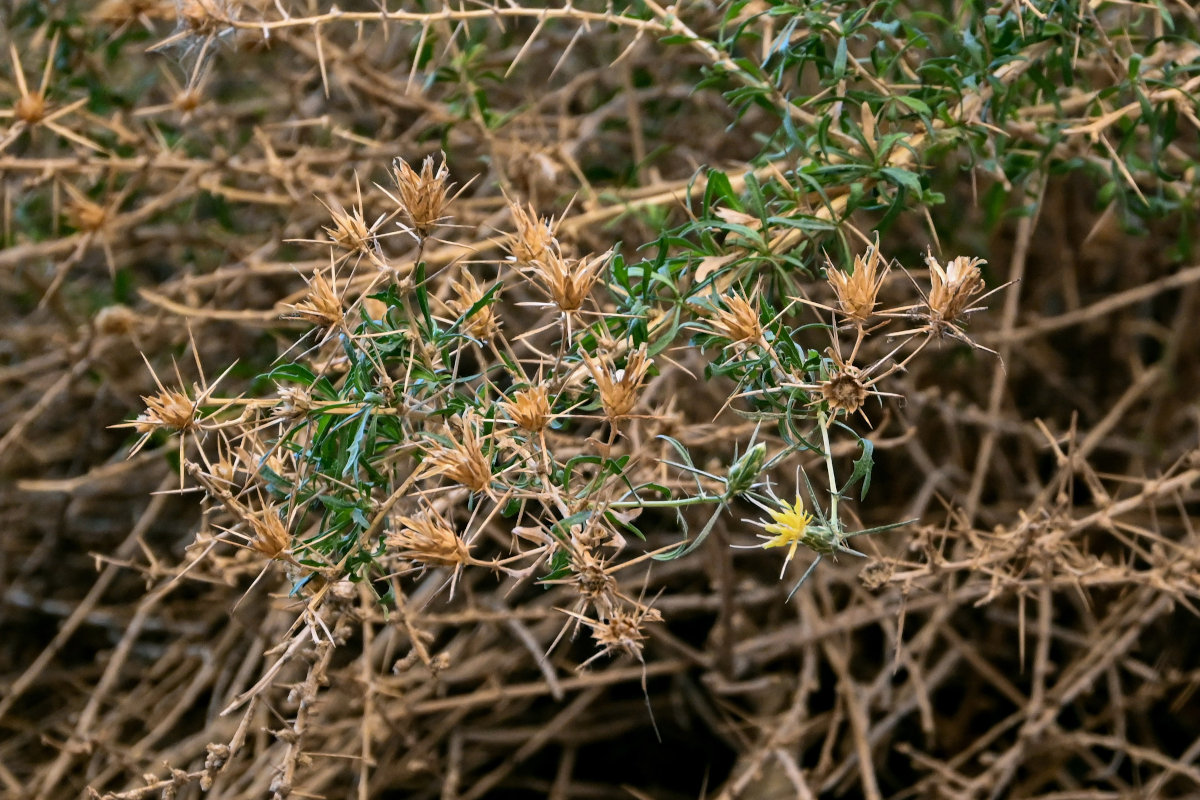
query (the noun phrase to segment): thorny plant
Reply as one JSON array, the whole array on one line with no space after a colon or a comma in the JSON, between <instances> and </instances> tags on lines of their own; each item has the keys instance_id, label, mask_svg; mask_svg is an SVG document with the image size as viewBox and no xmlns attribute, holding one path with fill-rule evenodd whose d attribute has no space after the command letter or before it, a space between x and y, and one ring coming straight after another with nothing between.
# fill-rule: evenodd
<instances>
[{"instance_id":1,"label":"thorny plant","mask_svg":"<svg viewBox=\"0 0 1200 800\"><path fill-rule=\"evenodd\" d=\"M71 282L100 244L114 299L141 306L108 305L88 327L77 374L112 358L128 340L152 356L177 345L199 374L152 372L142 412L112 427L132 429L131 455L177 459L166 490L198 493L206 518L184 568L143 567L166 594L186 575L213 583L286 574L288 622L261 677L224 706L247 709L228 745L210 745L202 766L117 796L209 787L241 746L284 669L306 660L268 784L284 798L310 760L314 702L334 656L361 622L364 654L383 614L403 633L409 653L394 662L404 695L414 663L437 680L452 656L418 620L439 598L479 609L554 603L558 628L532 644L548 685L558 686L546 651L586 630L594 647L578 664L624 655L646 681L656 623L670 621L671 588L646 592L651 574L710 559L732 629L731 545L750 550L765 575L799 573L771 596L810 610L829 601L821 586L796 594L823 559L863 555L851 541L911 521L867 505L878 435L923 395L909 374L948 352L1005 370L1012 348L972 322L1005 284L981 258L944 249L938 239L954 167L967 168L986 229L1037 217L1051 173L1073 170L1098 182L1097 200L1123 220L1189 213L1196 201L1197 53L1194 11L1020 2L934 14L923 3L811 4L734 2L717 9L636 4L313 10L315 4L229 0L108 0L82 14L24 4L11 19L28 47L9 42L2 168L29 176L16 191L5 182L5 262L54 260L50 275L25 274L34 304L67 320L79 298ZM1085 553L1046 545L1044 509L989 539L956 561L924 530L911 534L919 561L873 560L878 586L978 571L990 598L1018 596L1023 647L1026 571L1082 569ZM294 56L293 97L250 95L224 70L234 57ZM665 118L687 96L725 104L723 149L705 150L690 133L675 140ZM281 331L274 364L239 363L205 327L219 320ZM190 268L167 292L139 286L143 235ZM121 59L148 46L170 65L153 93L118 79ZM370 792L374 679L366 655L358 792ZM38 784L45 797L88 742L89 711ZM1018 756L981 763L963 796L1014 779ZM597 57L621 86L590 97L572 69ZM830 652L859 741L868 741L849 668ZM150 308L196 319L168 335L147 343ZM508 95L525 70L563 80L567 88ZM961 512L970 529L988 472L978 466ZM684 76L655 72L644 51L670 47ZM597 131L627 127L626 155L614 163ZM866 795L879 796L867 744L854 754ZM734 676L732 633L725 632L717 672ZM35 412L9 428L0 455L35 421ZM554 68L531 67L538 50L553 42ZM980 599L977 583L948 588L962 602ZM574 103L592 109L576 130L564 116ZM1022 743L1048 730L1032 709ZM387 131L371 131L354 116L375 110ZM1066 471L1084 469L1047 433ZM1164 578L1173 597L1193 595L1174 573ZM499 768L471 789L477 798L505 774ZM842 780L822 755L824 789ZM776 493L795 474L794 493Z\"/></svg>"}]
</instances>

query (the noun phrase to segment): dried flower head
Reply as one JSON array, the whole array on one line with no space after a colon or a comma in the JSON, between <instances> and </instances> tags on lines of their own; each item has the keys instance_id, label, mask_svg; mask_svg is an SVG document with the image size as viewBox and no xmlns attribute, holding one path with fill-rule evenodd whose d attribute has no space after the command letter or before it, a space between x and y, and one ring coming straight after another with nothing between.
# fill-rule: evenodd
<instances>
[{"instance_id":1,"label":"dried flower head","mask_svg":"<svg viewBox=\"0 0 1200 800\"><path fill-rule=\"evenodd\" d=\"M107 208L91 200L78 191L78 189L70 192L72 196L65 206L65 213L70 224L82 232L96 232L102 228L108 217Z\"/></svg>"},{"instance_id":2,"label":"dried flower head","mask_svg":"<svg viewBox=\"0 0 1200 800\"><path fill-rule=\"evenodd\" d=\"M644 344L628 355L625 368L612 370L610 357L605 356L602 361L583 353L583 360L594 377L607 418L614 422L628 415L636 405L639 392L645 377L652 364Z\"/></svg>"},{"instance_id":3,"label":"dried flower head","mask_svg":"<svg viewBox=\"0 0 1200 800\"><path fill-rule=\"evenodd\" d=\"M732 294L724 298L725 308L715 308L712 313L712 325L719 335L736 343L754 343L762 340L763 332L758 313L751 302L740 294Z\"/></svg>"},{"instance_id":4,"label":"dried flower head","mask_svg":"<svg viewBox=\"0 0 1200 800\"><path fill-rule=\"evenodd\" d=\"M931 321L942 326L955 325L970 311L970 301L982 292L985 286L979 267L987 262L982 259L959 256L943 267L930 252L925 259L930 271L931 289L927 301L928 311Z\"/></svg>"},{"instance_id":5,"label":"dried flower head","mask_svg":"<svg viewBox=\"0 0 1200 800\"><path fill-rule=\"evenodd\" d=\"M868 388L861 369L853 365L839 362L829 379L820 384L820 391L823 399L835 414L840 411L850 415L858 412L865 402L868 394Z\"/></svg>"},{"instance_id":6,"label":"dried flower head","mask_svg":"<svg viewBox=\"0 0 1200 800\"><path fill-rule=\"evenodd\" d=\"M375 233L366 223L363 209L358 207L348 211L336 199L329 202L322 201L331 214L332 226L323 226L323 230L327 233L332 241L344 250L352 252L367 253L375 249L377 245Z\"/></svg>"},{"instance_id":7,"label":"dried flower head","mask_svg":"<svg viewBox=\"0 0 1200 800\"><path fill-rule=\"evenodd\" d=\"M487 292L469 272L463 271L461 281L452 282L451 286L456 296L448 301L447 305L455 314L462 316L478 303L483 300ZM490 341L497 333L500 326L491 303L481 306L465 320L467 332L476 339L485 342Z\"/></svg>"},{"instance_id":8,"label":"dried flower head","mask_svg":"<svg viewBox=\"0 0 1200 800\"><path fill-rule=\"evenodd\" d=\"M471 412L462 420L459 438L448 436L442 441L435 442L427 453L424 461L427 475L443 475L475 492L486 492L490 487L492 477L489 459L485 453L484 436L480 433L478 416Z\"/></svg>"},{"instance_id":9,"label":"dried flower head","mask_svg":"<svg viewBox=\"0 0 1200 800\"><path fill-rule=\"evenodd\" d=\"M599 619L610 618L616 609L618 585L616 579L606 568L605 561L593 554L591 550L586 548L580 548L571 556L571 568L574 575L574 585L585 605L595 608Z\"/></svg>"},{"instance_id":10,"label":"dried flower head","mask_svg":"<svg viewBox=\"0 0 1200 800\"><path fill-rule=\"evenodd\" d=\"M878 292L886 279L889 266L881 257L877 238L875 244L869 247L865 258L861 255L856 255L852 274L848 274L836 267L830 261L826 273L827 279L837 295L840 312L849 320L861 326L870 317L877 303Z\"/></svg>"},{"instance_id":11,"label":"dried flower head","mask_svg":"<svg viewBox=\"0 0 1200 800\"><path fill-rule=\"evenodd\" d=\"M254 534L250 541L251 547L274 560L287 551L291 544L292 537L290 532L282 520L275 505L271 503L266 503L263 508L248 515L247 521Z\"/></svg>"},{"instance_id":12,"label":"dried flower head","mask_svg":"<svg viewBox=\"0 0 1200 800\"><path fill-rule=\"evenodd\" d=\"M415 517L401 516L396 519L397 529L386 536L386 543L399 551L398 556L426 565L457 567L470 561L468 547L440 516L430 513Z\"/></svg>"},{"instance_id":13,"label":"dried flower head","mask_svg":"<svg viewBox=\"0 0 1200 800\"><path fill-rule=\"evenodd\" d=\"M656 609L640 605L631 609L623 608L615 609L611 615L605 619L595 620L573 614L591 629L593 639L602 649L580 667L585 666L600 656L622 653L628 654L641 662L644 643L647 638L642 626L647 622L658 622L662 620L662 614Z\"/></svg>"},{"instance_id":14,"label":"dried flower head","mask_svg":"<svg viewBox=\"0 0 1200 800\"><path fill-rule=\"evenodd\" d=\"M507 236L506 247L519 267L526 267L544 258L552 252L557 254L560 250L551 221L537 216L532 204L525 206L509 201L509 207L517 233Z\"/></svg>"},{"instance_id":15,"label":"dried flower head","mask_svg":"<svg viewBox=\"0 0 1200 800\"><path fill-rule=\"evenodd\" d=\"M131 334L136 328L138 317L132 309L122 304L115 304L99 309L94 318L94 324L97 331L101 334L113 336L123 336Z\"/></svg>"},{"instance_id":16,"label":"dried flower head","mask_svg":"<svg viewBox=\"0 0 1200 800\"><path fill-rule=\"evenodd\" d=\"M149 436L159 429L167 429L179 432L188 432L198 428L199 418L197 405L184 391L164 388L154 395L141 397L146 404L146 410L130 424L143 438L132 452L137 452Z\"/></svg>"},{"instance_id":17,"label":"dried flower head","mask_svg":"<svg viewBox=\"0 0 1200 800\"><path fill-rule=\"evenodd\" d=\"M285 387L280 388L278 392L280 400L271 410L271 415L277 419L292 420L298 420L304 418L315 406L312 400L311 394L307 388L301 387Z\"/></svg>"},{"instance_id":18,"label":"dried flower head","mask_svg":"<svg viewBox=\"0 0 1200 800\"><path fill-rule=\"evenodd\" d=\"M545 249L540 258L530 262L524 271L525 275L543 290L561 311L567 313L578 311L601 276L609 262L611 251L595 256L578 259L566 259L555 248Z\"/></svg>"},{"instance_id":19,"label":"dried flower head","mask_svg":"<svg viewBox=\"0 0 1200 800\"><path fill-rule=\"evenodd\" d=\"M551 408L548 388L541 384L513 392L511 399L502 401L501 405L516 424L528 432L535 433L544 429L550 422Z\"/></svg>"},{"instance_id":20,"label":"dried flower head","mask_svg":"<svg viewBox=\"0 0 1200 800\"><path fill-rule=\"evenodd\" d=\"M426 157L418 174L403 158L396 158L393 165L393 179L400 197L389 195L396 202L414 230L422 238L428 236L446 217L445 211L450 201L448 194L453 185L448 183L449 175L444 153L441 163L435 170L433 155Z\"/></svg>"},{"instance_id":21,"label":"dried flower head","mask_svg":"<svg viewBox=\"0 0 1200 800\"><path fill-rule=\"evenodd\" d=\"M304 300L297 303L284 305L287 311L281 316L286 319L302 319L322 328L330 329L341 326L344 319L344 311L341 299L330 282L321 272L316 272L308 282L309 290Z\"/></svg>"}]
</instances>

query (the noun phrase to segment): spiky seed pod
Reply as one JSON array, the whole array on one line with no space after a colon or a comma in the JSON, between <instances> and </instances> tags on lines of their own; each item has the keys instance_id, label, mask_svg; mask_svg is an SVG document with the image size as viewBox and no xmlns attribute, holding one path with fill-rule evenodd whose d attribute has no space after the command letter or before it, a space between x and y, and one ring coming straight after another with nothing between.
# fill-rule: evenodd
<instances>
[{"instance_id":1,"label":"spiky seed pod","mask_svg":"<svg viewBox=\"0 0 1200 800\"><path fill-rule=\"evenodd\" d=\"M539 218L531 203L526 207L510 201L509 208L517 233L508 235L505 246L519 267L527 267L553 253L558 253L560 249L550 221L544 218Z\"/></svg>"},{"instance_id":2,"label":"spiky seed pod","mask_svg":"<svg viewBox=\"0 0 1200 800\"><path fill-rule=\"evenodd\" d=\"M435 443L427 453L424 463L427 475L443 475L477 493L487 491L490 486L492 476L490 462L485 454L484 438L479 431L479 421L473 413L462 421L460 438L448 437L449 444Z\"/></svg>"},{"instance_id":3,"label":"spiky seed pod","mask_svg":"<svg viewBox=\"0 0 1200 800\"><path fill-rule=\"evenodd\" d=\"M861 370L853 365L841 364L836 372L826 381L820 384L820 393L832 412L842 411L849 415L856 413L866 401L868 390L862 379Z\"/></svg>"},{"instance_id":4,"label":"spiky seed pod","mask_svg":"<svg viewBox=\"0 0 1200 800\"><path fill-rule=\"evenodd\" d=\"M536 433L544 429L550 423L551 406L549 400L549 392L547 387L543 385L537 385L513 393L512 398L501 402L501 406L505 409L511 419L521 428L531 433Z\"/></svg>"},{"instance_id":5,"label":"spiky seed pod","mask_svg":"<svg viewBox=\"0 0 1200 800\"><path fill-rule=\"evenodd\" d=\"M396 158L393 165L393 179L398 191L399 197L395 199L415 232L423 238L429 235L446 217L445 211L449 203L449 192L453 185L448 182L450 176L443 153L441 164L435 168L432 154L426 157L418 174L403 158Z\"/></svg>"},{"instance_id":6,"label":"spiky seed pod","mask_svg":"<svg viewBox=\"0 0 1200 800\"><path fill-rule=\"evenodd\" d=\"M588 619L586 622L591 630L594 641L601 647L601 654L626 653L641 661L646 634L642 626L647 622L657 622L662 620L662 614L654 608L639 607L631 610L626 608L616 608L608 619L593 621Z\"/></svg>"},{"instance_id":7,"label":"spiky seed pod","mask_svg":"<svg viewBox=\"0 0 1200 800\"><path fill-rule=\"evenodd\" d=\"M198 425L199 417L196 405L183 391L163 388L158 394L142 397L147 409L133 421L132 425L137 432L147 436L160 429L164 428L180 432L193 431Z\"/></svg>"},{"instance_id":8,"label":"spiky seed pod","mask_svg":"<svg viewBox=\"0 0 1200 800\"><path fill-rule=\"evenodd\" d=\"M944 267L929 253L925 259L930 271L931 287L927 302L930 319L953 325L960 320L969 308L971 300L982 292L985 286L979 266L987 262L983 259L958 256Z\"/></svg>"},{"instance_id":9,"label":"spiky seed pod","mask_svg":"<svg viewBox=\"0 0 1200 800\"><path fill-rule=\"evenodd\" d=\"M838 298L839 310L846 319L861 325L870 317L877 303L877 295L886 278L889 267L880 254L877 240L875 244L869 247L865 258L861 255L856 255L853 272L848 274L836 267L830 262L827 268L826 277Z\"/></svg>"},{"instance_id":10,"label":"spiky seed pod","mask_svg":"<svg viewBox=\"0 0 1200 800\"><path fill-rule=\"evenodd\" d=\"M463 271L461 281L452 282L451 286L456 296L447 302L447 306L456 314L463 315L484 298L486 291L469 272ZM492 305L484 305L479 308L465 320L467 331L473 337L484 342L490 341L499 331L500 325Z\"/></svg>"},{"instance_id":11,"label":"spiky seed pod","mask_svg":"<svg viewBox=\"0 0 1200 800\"><path fill-rule=\"evenodd\" d=\"M733 342L742 343L753 343L761 340L763 333L758 312L748 299L738 294L732 294L724 299L725 308L715 308L712 313L712 325L719 335Z\"/></svg>"},{"instance_id":12,"label":"spiky seed pod","mask_svg":"<svg viewBox=\"0 0 1200 800\"><path fill-rule=\"evenodd\" d=\"M341 299L330 282L319 272L314 274L309 283L309 291L305 299L298 303L285 306L289 311L283 314L283 318L305 320L319 327L331 329L340 325L345 317Z\"/></svg>"},{"instance_id":13,"label":"spiky seed pod","mask_svg":"<svg viewBox=\"0 0 1200 800\"><path fill-rule=\"evenodd\" d=\"M579 259L566 259L554 248L544 250L541 257L531 262L523 273L543 290L560 310L567 313L578 311L601 276L608 263L611 252Z\"/></svg>"},{"instance_id":14,"label":"spiky seed pod","mask_svg":"<svg viewBox=\"0 0 1200 800\"><path fill-rule=\"evenodd\" d=\"M617 600L617 582L614 576L606 571L604 561L593 554L589 549L582 548L572 554L571 563L574 576L574 584L581 598L595 609L598 617L603 620L608 618L615 612Z\"/></svg>"},{"instance_id":15,"label":"spiky seed pod","mask_svg":"<svg viewBox=\"0 0 1200 800\"><path fill-rule=\"evenodd\" d=\"M253 548L272 559L276 559L290 547L292 536L282 521L274 504L267 503L261 510L252 513L247 517L247 521L254 534L250 543Z\"/></svg>"},{"instance_id":16,"label":"spiky seed pod","mask_svg":"<svg viewBox=\"0 0 1200 800\"><path fill-rule=\"evenodd\" d=\"M402 516L397 518L398 528L384 539L388 545L399 550L398 556L427 565L457 567L469 561L468 546L441 518L435 515L415 517Z\"/></svg>"},{"instance_id":17,"label":"spiky seed pod","mask_svg":"<svg viewBox=\"0 0 1200 800\"><path fill-rule=\"evenodd\" d=\"M375 237L365 220L363 211L359 208L348 211L337 201L325 204L331 215L332 225L322 227L333 242L343 249L352 252L366 253L375 248Z\"/></svg>"},{"instance_id":18,"label":"spiky seed pod","mask_svg":"<svg viewBox=\"0 0 1200 800\"><path fill-rule=\"evenodd\" d=\"M639 393L646 375L652 364L644 344L628 356L625 368L613 370L609 358L605 357L604 362L584 354L583 361L591 372L597 386L605 413L609 420L614 422L629 415L636 405Z\"/></svg>"}]
</instances>

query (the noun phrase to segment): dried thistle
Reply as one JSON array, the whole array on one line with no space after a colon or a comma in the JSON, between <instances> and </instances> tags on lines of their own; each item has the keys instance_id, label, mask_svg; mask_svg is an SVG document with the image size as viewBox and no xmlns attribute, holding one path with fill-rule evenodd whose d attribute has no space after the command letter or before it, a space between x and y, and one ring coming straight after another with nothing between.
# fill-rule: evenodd
<instances>
[{"instance_id":1,"label":"dried thistle","mask_svg":"<svg viewBox=\"0 0 1200 800\"><path fill-rule=\"evenodd\" d=\"M819 385L822 397L834 414L840 411L850 415L859 411L865 402L869 392L861 369L851 364L843 363L839 360L831 377Z\"/></svg>"},{"instance_id":2,"label":"dried thistle","mask_svg":"<svg viewBox=\"0 0 1200 800\"><path fill-rule=\"evenodd\" d=\"M400 208L419 237L425 238L442 222L447 218L445 212L450 200L448 194L453 185L448 183L449 173L443 152L441 164L435 170L433 155L427 156L422 165L420 173L416 172L403 158L395 158L392 175L399 197L388 195Z\"/></svg>"},{"instance_id":3,"label":"dried thistle","mask_svg":"<svg viewBox=\"0 0 1200 800\"><path fill-rule=\"evenodd\" d=\"M543 251L542 257L529 263L523 273L544 291L558 308L565 313L578 311L599 279L609 262L611 251L595 256L578 259L565 259L556 249L552 248Z\"/></svg>"},{"instance_id":4,"label":"dried thistle","mask_svg":"<svg viewBox=\"0 0 1200 800\"><path fill-rule=\"evenodd\" d=\"M451 286L456 296L447 302L447 306L458 316L466 314L473 307L484 299L486 291L469 272L463 271L461 281L452 282ZM465 320L468 334L483 342L490 341L498 332L500 326L493 307L489 304L481 306Z\"/></svg>"},{"instance_id":5,"label":"dried thistle","mask_svg":"<svg viewBox=\"0 0 1200 800\"><path fill-rule=\"evenodd\" d=\"M348 211L336 199L329 202L322 201L331 214L332 226L323 226L323 230L327 233L332 241L344 250L366 254L376 249L377 245L376 235L372 227L367 225L363 209L358 207Z\"/></svg>"},{"instance_id":6,"label":"dried thistle","mask_svg":"<svg viewBox=\"0 0 1200 800\"><path fill-rule=\"evenodd\" d=\"M272 559L277 559L289 549L292 539L291 533L284 524L275 505L267 502L262 509L247 516L247 522L254 534L250 541L252 548Z\"/></svg>"},{"instance_id":7,"label":"dried thistle","mask_svg":"<svg viewBox=\"0 0 1200 800\"><path fill-rule=\"evenodd\" d=\"M525 207L510 200L508 204L517 233L507 236L506 247L519 267L527 267L553 253L561 251L551 221L537 216L532 204Z\"/></svg>"},{"instance_id":8,"label":"dried thistle","mask_svg":"<svg viewBox=\"0 0 1200 800\"><path fill-rule=\"evenodd\" d=\"M485 454L484 439L479 430L479 419L473 412L469 412L467 418L462 421L460 438L444 437L445 442L436 442L425 456L426 475L443 475L475 492L486 492L490 487L492 477L489 459Z\"/></svg>"},{"instance_id":9,"label":"dried thistle","mask_svg":"<svg viewBox=\"0 0 1200 800\"><path fill-rule=\"evenodd\" d=\"M271 410L271 415L278 419L294 421L304 418L311 411L315 408L309 389L302 387L281 387L278 392L280 400Z\"/></svg>"},{"instance_id":10,"label":"dried thistle","mask_svg":"<svg viewBox=\"0 0 1200 800\"><path fill-rule=\"evenodd\" d=\"M956 325L967 313L973 310L969 306L971 300L982 292L985 285L978 265L987 263L983 259L958 256L943 268L931 252L926 255L926 263L930 270L931 290L927 299L927 308L931 320L942 326Z\"/></svg>"},{"instance_id":11,"label":"dried thistle","mask_svg":"<svg viewBox=\"0 0 1200 800\"><path fill-rule=\"evenodd\" d=\"M606 619L594 620L573 612L566 612L587 625L590 629L594 640L602 649L582 664L581 669L601 656L622 653L630 655L639 661L643 660L642 653L647 636L643 629L645 622L662 622L662 616L659 611L648 606L639 605L632 608L618 608Z\"/></svg>"},{"instance_id":12,"label":"dried thistle","mask_svg":"<svg viewBox=\"0 0 1200 800\"><path fill-rule=\"evenodd\" d=\"M133 333L137 326L138 318L134 311L126 305L120 304L115 304L99 309L94 318L94 325L97 332L104 335L115 336L127 336Z\"/></svg>"},{"instance_id":13,"label":"dried thistle","mask_svg":"<svg viewBox=\"0 0 1200 800\"><path fill-rule=\"evenodd\" d=\"M739 294L732 294L724 298L725 308L717 308L712 311L712 326L719 335L736 343L754 343L761 340L763 332L758 313L751 302Z\"/></svg>"},{"instance_id":14,"label":"dried thistle","mask_svg":"<svg viewBox=\"0 0 1200 800\"><path fill-rule=\"evenodd\" d=\"M305 320L321 328L332 329L341 326L344 320L344 309L341 300L330 281L326 279L322 273L316 272L308 282L309 290L305 299L298 303L284 305L289 310L280 316L286 319L300 319Z\"/></svg>"},{"instance_id":15,"label":"dried thistle","mask_svg":"<svg viewBox=\"0 0 1200 800\"><path fill-rule=\"evenodd\" d=\"M544 429L550 422L551 408L548 388L543 385L535 385L523 390L513 392L511 400L503 400L500 404L519 427L531 433L536 433Z\"/></svg>"},{"instance_id":16,"label":"dried thistle","mask_svg":"<svg viewBox=\"0 0 1200 800\"><path fill-rule=\"evenodd\" d=\"M612 370L611 359L606 355L602 361L583 353L583 360L593 376L607 417L612 423L628 415L636 405L638 393L652 362L648 355L644 344L628 355L625 368Z\"/></svg>"},{"instance_id":17,"label":"dried thistle","mask_svg":"<svg viewBox=\"0 0 1200 800\"><path fill-rule=\"evenodd\" d=\"M889 267L880 254L878 238L876 242L869 247L865 258L861 255L856 255L852 274L848 274L829 262L826 273L827 280L837 295L840 310L845 318L861 326L870 317L877 303L877 295L886 278Z\"/></svg>"},{"instance_id":18,"label":"dried thistle","mask_svg":"<svg viewBox=\"0 0 1200 800\"><path fill-rule=\"evenodd\" d=\"M401 516L396 519L398 528L387 535L385 540L388 545L399 550L398 556L426 565L458 567L470 561L468 547L440 516L431 513L415 517Z\"/></svg>"},{"instance_id":19,"label":"dried thistle","mask_svg":"<svg viewBox=\"0 0 1200 800\"><path fill-rule=\"evenodd\" d=\"M609 619L617 610L617 596L618 592L616 578L607 570L605 561L594 555L589 548L578 548L571 556L571 569L574 575L573 582L585 608L589 605L595 609L599 619Z\"/></svg>"}]
</instances>

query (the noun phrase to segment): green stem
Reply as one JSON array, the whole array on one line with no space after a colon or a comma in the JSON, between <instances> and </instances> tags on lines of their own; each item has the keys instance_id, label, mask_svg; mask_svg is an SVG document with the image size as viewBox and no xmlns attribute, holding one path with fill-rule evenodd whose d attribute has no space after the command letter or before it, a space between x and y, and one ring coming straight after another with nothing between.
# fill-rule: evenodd
<instances>
[{"instance_id":1,"label":"green stem","mask_svg":"<svg viewBox=\"0 0 1200 800\"><path fill-rule=\"evenodd\" d=\"M818 424L821 431L824 455L827 466L830 493L831 497L829 520L834 529L839 527L838 516L838 505L840 494L836 482L828 429L828 421L825 413L821 412L818 416Z\"/></svg>"}]
</instances>

